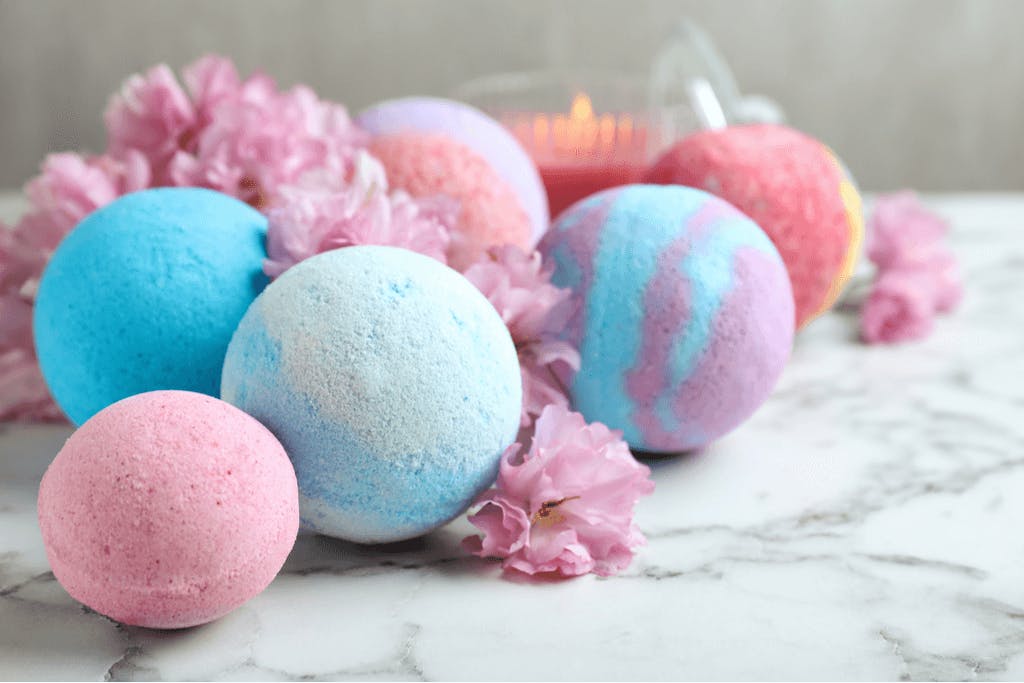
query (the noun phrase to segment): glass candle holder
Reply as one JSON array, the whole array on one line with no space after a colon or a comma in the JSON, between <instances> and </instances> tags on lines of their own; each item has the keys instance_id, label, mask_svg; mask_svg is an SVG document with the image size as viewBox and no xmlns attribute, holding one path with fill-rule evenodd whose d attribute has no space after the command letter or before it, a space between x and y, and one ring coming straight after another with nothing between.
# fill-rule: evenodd
<instances>
[{"instance_id":1,"label":"glass candle holder","mask_svg":"<svg viewBox=\"0 0 1024 683\"><path fill-rule=\"evenodd\" d=\"M666 148L679 138L698 130L781 117L781 111L768 100L758 98L759 110L747 106L752 99L742 97L730 70L705 30L683 18L655 53L648 73L637 74L609 71L561 69L499 74L477 78L458 87L451 95L481 109L507 126L536 162L547 191L551 215L555 216L574 202L600 190L641 180L646 167Z\"/></svg>"},{"instance_id":2,"label":"glass candle holder","mask_svg":"<svg viewBox=\"0 0 1024 683\"><path fill-rule=\"evenodd\" d=\"M555 216L574 202L602 189L637 182L654 156L663 149L662 118L648 110L648 84L646 79L620 73L591 71L539 71L491 75L465 83L456 90L454 96L483 110L504 124L515 136L536 162L547 191L551 215Z\"/></svg>"}]
</instances>

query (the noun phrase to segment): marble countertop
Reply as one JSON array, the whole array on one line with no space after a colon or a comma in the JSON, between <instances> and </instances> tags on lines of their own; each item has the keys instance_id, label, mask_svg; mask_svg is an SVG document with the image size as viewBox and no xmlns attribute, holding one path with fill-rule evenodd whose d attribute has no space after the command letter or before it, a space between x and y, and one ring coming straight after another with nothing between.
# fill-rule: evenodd
<instances>
[{"instance_id":1,"label":"marble countertop","mask_svg":"<svg viewBox=\"0 0 1024 683\"><path fill-rule=\"evenodd\" d=\"M800 335L790 364L773 396L747 424L704 452L651 462L658 491L639 505L638 520L650 542L622 576L536 584L502 579L497 565L464 556L457 543L471 528L463 519L417 542L371 549L313 536L302 536L283 571L265 593L214 624L175 633L121 627L73 602L48 570L35 516L35 495L41 473L69 433L69 427L6 426L0 434L0 678L129 680L178 679L1012 679L1024 678L1024 304L1024 195L931 196L928 201L955 224L954 243L966 269L968 289L961 311L939 321L934 336L922 344L870 348L857 343L852 311L830 313Z\"/></svg>"}]
</instances>

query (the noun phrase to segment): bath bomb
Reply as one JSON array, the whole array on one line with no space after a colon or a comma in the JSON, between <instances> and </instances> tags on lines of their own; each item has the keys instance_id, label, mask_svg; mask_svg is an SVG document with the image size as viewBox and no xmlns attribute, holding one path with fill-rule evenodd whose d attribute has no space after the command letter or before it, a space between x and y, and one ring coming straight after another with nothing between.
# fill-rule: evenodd
<instances>
[{"instance_id":1,"label":"bath bomb","mask_svg":"<svg viewBox=\"0 0 1024 683\"><path fill-rule=\"evenodd\" d=\"M42 275L34 312L35 345L42 373L55 400L71 421L79 425L103 408L130 395L158 389L184 389L217 396L223 358L233 330L267 281L261 270L265 251L266 220L260 213L230 196L199 188L161 188L126 195L89 215L62 241Z\"/></svg>"},{"instance_id":2,"label":"bath bomb","mask_svg":"<svg viewBox=\"0 0 1024 683\"><path fill-rule=\"evenodd\" d=\"M273 282L251 306L231 341L223 369L222 397L263 422L281 441L297 469L303 526L324 534L362 543L392 542L424 534L463 512L496 475L500 456L517 434L521 401L521 382L516 351L503 321L485 297L463 276L429 257L394 247L360 246L326 252L299 263Z\"/></svg>"},{"instance_id":3,"label":"bath bomb","mask_svg":"<svg viewBox=\"0 0 1024 683\"><path fill-rule=\"evenodd\" d=\"M771 241L755 223L724 201L702 191L680 186L631 185L599 192L575 204L560 216L539 246L546 261L554 265L553 284L571 289L576 308L563 335L581 351L581 367L569 383L572 405L588 419L622 431L631 448L659 454L700 448L744 422L769 395L789 355L794 331L792 294L785 267Z\"/></svg>"},{"instance_id":4,"label":"bath bomb","mask_svg":"<svg viewBox=\"0 0 1024 683\"><path fill-rule=\"evenodd\" d=\"M794 291L798 329L831 307L850 278L860 254L864 228L859 193L844 167L828 147L801 132L780 125L762 124L703 131L680 140L650 168L644 182L680 184L703 189L725 199L753 219L772 239L786 264Z\"/></svg>"},{"instance_id":5,"label":"bath bomb","mask_svg":"<svg viewBox=\"0 0 1024 683\"><path fill-rule=\"evenodd\" d=\"M470 148L486 160L498 175L511 187L529 218L531 229L530 247L536 243L549 226L549 210L547 196L537 166L516 138L500 123L472 106L448 99L423 97L407 97L378 103L362 112L357 119L358 124L376 136L412 131L443 134Z\"/></svg>"},{"instance_id":6,"label":"bath bomb","mask_svg":"<svg viewBox=\"0 0 1024 683\"><path fill-rule=\"evenodd\" d=\"M411 132L403 132L374 138L369 151L384 165L389 184L394 188L404 190L414 197L446 195L459 202L458 222L453 233L448 258L452 267L463 270L481 257L488 247L495 245L512 244L527 250L533 244L530 222L511 186L501 178L485 159L467 146L444 134Z\"/></svg>"},{"instance_id":7,"label":"bath bomb","mask_svg":"<svg viewBox=\"0 0 1024 683\"><path fill-rule=\"evenodd\" d=\"M202 394L179 391L155 391L126 398L100 411L71 436L49 467L39 488L38 513L45 549L55 577L71 596L98 612L125 624L157 628L180 628L205 623L222 616L261 592L279 571L295 541L299 523L297 486L293 469L278 440L257 421L231 405Z\"/></svg>"}]
</instances>

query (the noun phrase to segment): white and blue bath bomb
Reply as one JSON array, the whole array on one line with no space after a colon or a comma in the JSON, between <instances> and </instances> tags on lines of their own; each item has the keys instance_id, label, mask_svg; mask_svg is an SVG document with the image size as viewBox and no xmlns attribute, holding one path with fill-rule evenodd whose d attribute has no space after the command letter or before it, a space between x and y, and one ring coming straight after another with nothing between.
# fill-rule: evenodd
<instances>
[{"instance_id":1,"label":"white and blue bath bomb","mask_svg":"<svg viewBox=\"0 0 1024 683\"><path fill-rule=\"evenodd\" d=\"M502 319L484 296L459 273L426 256L393 247L361 246L327 252L295 265L270 285L248 310L229 344L222 377L222 397L261 421L280 439L296 468L303 526L316 532L362 543L392 542L422 535L461 514L496 477L500 456L516 436L520 416L521 380L516 351Z\"/></svg>"},{"instance_id":2,"label":"white and blue bath bomb","mask_svg":"<svg viewBox=\"0 0 1024 683\"><path fill-rule=\"evenodd\" d=\"M33 323L36 350L42 372L53 398L72 422L82 424L100 410L128 396L155 390L185 390L217 396L224 356L232 334L250 304L268 283L261 266L265 258L266 218L246 204L224 194L200 188L159 188L128 194L88 215L60 244L42 275L35 306Z\"/></svg>"}]
</instances>

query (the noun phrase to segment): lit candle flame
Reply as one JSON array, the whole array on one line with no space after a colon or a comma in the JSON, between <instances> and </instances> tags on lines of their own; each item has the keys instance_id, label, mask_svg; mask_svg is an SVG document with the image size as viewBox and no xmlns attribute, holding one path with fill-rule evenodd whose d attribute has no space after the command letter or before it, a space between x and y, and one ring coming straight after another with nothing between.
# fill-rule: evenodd
<instances>
[{"instance_id":1,"label":"lit candle flame","mask_svg":"<svg viewBox=\"0 0 1024 683\"><path fill-rule=\"evenodd\" d=\"M591 157L615 156L624 152L634 144L635 125L631 115L604 113L599 116L595 114L591 98L585 92L578 92L571 101L568 114L535 114L523 121L522 127L516 125L516 132L525 142L532 138L532 148L538 151L543 150L560 156Z\"/></svg>"},{"instance_id":2,"label":"lit candle flame","mask_svg":"<svg viewBox=\"0 0 1024 683\"><path fill-rule=\"evenodd\" d=\"M570 108L570 119L581 124L593 121L595 117L590 98L584 93L580 92L575 95Z\"/></svg>"}]
</instances>

